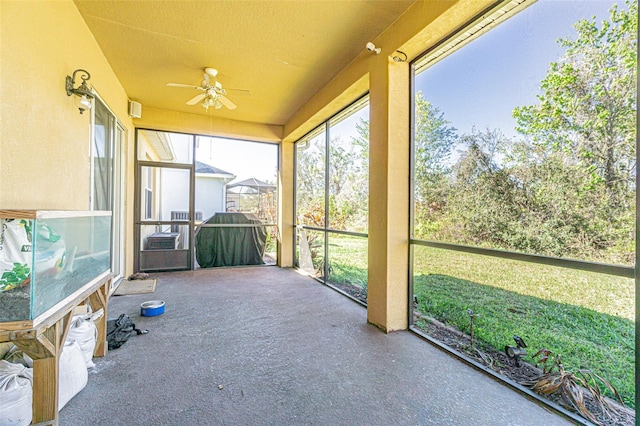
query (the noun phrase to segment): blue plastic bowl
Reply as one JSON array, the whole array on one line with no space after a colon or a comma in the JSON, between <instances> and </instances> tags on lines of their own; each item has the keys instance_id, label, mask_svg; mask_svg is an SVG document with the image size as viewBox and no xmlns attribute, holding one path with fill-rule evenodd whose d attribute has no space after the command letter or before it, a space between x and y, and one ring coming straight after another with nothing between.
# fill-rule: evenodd
<instances>
[{"instance_id":1,"label":"blue plastic bowl","mask_svg":"<svg viewBox=\"0 0 640 426\"><path fill-rule=\"evenodd\" d=\"M141 304L141 315L149 317L163 314L165 310L165 302L160 300L156 300L154 301L148 301Z\"/></svg>"}]
</instances>

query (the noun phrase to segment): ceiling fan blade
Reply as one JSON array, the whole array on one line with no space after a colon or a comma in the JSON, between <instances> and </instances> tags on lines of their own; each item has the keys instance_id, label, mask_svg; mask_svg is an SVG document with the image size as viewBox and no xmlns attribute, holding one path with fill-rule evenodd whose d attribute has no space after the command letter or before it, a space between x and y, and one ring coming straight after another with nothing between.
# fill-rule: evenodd
<instances>
[{"instance_id":1,"label":"ceiling fan blade","mask_svg":"<svg viewBox=\"0 0 640 426\"><path fill-rule=\"evenodd\" d=\"M234 97L237 96L252 96L252 95L251 91L244 89L238 89L230 88L226 88L225 91L228 92L233 92Z\"/></svg>"},{"instance_id":2,"label":"ceiling fan blade","mask_svg":"<svg viewBox=\"0 0 640 426\"><path fill-rule=\"evenodd\" d=\"M198 103L207 96L206 93L203 93L196 96L190 100L185 103L188 105L195 105Z\"/></svg>"},{"instance_id":3,"label":"ceiling fan blade","mask_svg":"<svg viewBox=\"0 0 640 426\"><path fill-rule=\"evenodd\" d=\"M227 98L224 96L219 96L218 99L225 107L231 110L235 109L238 107L236 105Z\"/></svg>"},{"instance_id":4,"label":"ceiling fan blade","mask_svg":"<svg viewBox=\"0 0 640 426\"><path fill-rule=\"evenodd\" d=\"M195 89L203 89L199 86L189 85L185 84L173 83L167 83L166 85L170 87L188 88Z\"/></svg>"}]
</instances>

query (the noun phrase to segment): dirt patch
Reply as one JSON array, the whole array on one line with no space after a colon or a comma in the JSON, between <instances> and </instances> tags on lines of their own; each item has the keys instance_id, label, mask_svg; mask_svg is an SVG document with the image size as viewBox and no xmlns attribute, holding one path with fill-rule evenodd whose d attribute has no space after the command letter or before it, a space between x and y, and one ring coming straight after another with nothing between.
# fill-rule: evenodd
<instances>
[{"instance_id":1,"label":"dirt patch","mask_svg":"<svg viewBox=\"0 0 640 426\"><path fill-rule=\"evenodd\" d=\"M477 342L472 347L470 337L434 319L423 316L414 316L414 324L428 336L444 344L455 351L462 354L487 367L499 374L528 388L527 383L535 382L543 373L541 369L527 362L520 360L518 364L503 352ZM608 417L594 400L585 392L585 405L602 426L626 426L635 424L635 411L622 406L610 399L610 404L617 409L617 412L611 412L612 417ZM539 395L581 416L558 395Z\"/></svg>"},{"instance_id":2,"label":"dirt patch","mask_svg":"<svg viewBox=\"0 0 640 426\"><path fill-rule=\"evenodd\" d=\"M367 303L367 289L356 285L341 283L329 283L328 285L346 294L356 300L366 305Z\"/></svg>"}]
</instances>

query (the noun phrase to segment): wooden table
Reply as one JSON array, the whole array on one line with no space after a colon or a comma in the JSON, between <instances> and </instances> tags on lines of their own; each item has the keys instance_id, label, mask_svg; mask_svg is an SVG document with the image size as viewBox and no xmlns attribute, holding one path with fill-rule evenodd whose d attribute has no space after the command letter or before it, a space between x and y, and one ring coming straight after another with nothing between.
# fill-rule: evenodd
<instances>
[{"instance_id":1,"label":"wooden table","mask_svg":"<svg viewBox=\"0 0 640 426\"><path fill-rule=\"evenodd\" d=\"M94 356L101 357L107 353L106 338L107 304L111 289L112 275L110 271L106 271L87 283L75 292L33 320L6 322L0 322L0 342L12 342L33 359L33 410L32 425L58 425L58 397L59 359L71 323L75 308L80 304L87 302L94 312L100 309L104 309L104 315L96 323L98 334Z\"/></svg>"}]
</instances>

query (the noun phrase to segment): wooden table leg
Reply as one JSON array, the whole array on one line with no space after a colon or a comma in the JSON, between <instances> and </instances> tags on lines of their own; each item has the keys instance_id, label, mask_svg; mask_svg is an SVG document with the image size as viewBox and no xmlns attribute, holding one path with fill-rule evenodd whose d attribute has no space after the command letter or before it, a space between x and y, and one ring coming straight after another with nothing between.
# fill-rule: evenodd
<instances>
[{"instance_id":1,"label":"wooden table leg","mask_svg":"<svg viewBox=\"0 0 640 426\"><path fill-rule=\"evenodd\" d=\"M99 309L103 309L104 315L95 323L97 330L97 339L94 352L94 356L99 357L105 356L107 352L106 335L106 330L108 309L108 297L111 286L111 278L106 283L97 289L89 298L89 303L94 313Z\"/></svg>"},{"instance_id":2,"label":"wooden table leg","mask_svg":"<svg viewBox=\"0 0 640 426\"><path fill-rule=\"evenodd\" d=\"M64 318L54 325L48 328L39 339L42 343L46 341L48 346L53 351L47 357L34 359L33 368L33 394L32 423L37 424L44 424L57 425L58 421L58 390L59 368L59 358L61 351L61 344L60 340L64 331Z\"/></svg>"}]
</instances>

